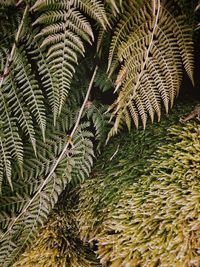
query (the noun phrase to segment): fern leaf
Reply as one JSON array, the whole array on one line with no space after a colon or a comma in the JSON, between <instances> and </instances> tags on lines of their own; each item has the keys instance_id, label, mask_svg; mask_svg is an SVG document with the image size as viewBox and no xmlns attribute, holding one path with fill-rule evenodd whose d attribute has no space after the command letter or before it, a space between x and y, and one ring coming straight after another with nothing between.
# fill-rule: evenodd
<instances>
[{"instance_id":1,"label":"fern leaf","mask_svg":"<svg viewBox=\"0 0 200 267\"><path fill-rule=\"evenodd\" d=\"M103 4L102 5L101 1L87 0L82 1L80 0L76 0L76 5L80 7L80 9L100 23L103 28L106 29L108 22L105 10Z\"/></svg>"},{"instance_id":2,"label":"fern leaf","mask_svg":"<svg viewBox=\"0 0 200 267\"><path fill-rule=\"evenodd\" d=\"M46 63L48 64L50 71L53 75L56 81L58 90L58 97L56 91L56 107L54 106L56 113L55 118L60 115L70 89L72 78L75 72L75 66L78 64L78 55L84 55L85 51L84 46L84 41L91 43L94 39L93 30L86 14L98 21L101 26L105 28L107 23L106 13L103 4L99 1L88 0L82 1L77 1L79 0L69 2L63 0L59 2L55 1L42 1L38 0L31 9L38 16L33 24L34 25L42 26L36 36L36 40L39 40L44 51L47 50L46 59ZM50 98L51 107L52 106L54 96L50 92L51 89L48 89ZM59 97L59 103L57 102Z\"/></svg>"},{"instance_id":3,"label":"fern leaf","mask_svg":"<svg viewBox=\"0 0 200 267\"><path fill-rule=\"evenodd\" d=\"M2 93L2 91L0 94L1 114L3 125L3 136L4 144L5 144L7 148L6 149L15 159L20 168L22 168L23 162L23 148L22 141L18 133L18 129L16 123L16 118L13 117L9 115L11 115L11 111L4 96L6 92ZM5 172L9 175L7 177L10 181L10 172Z\"/></svg>"},{"instance_id":4,"label":"fern leaf","mask_svg":"<svg viewBox=\"0 0 200 267\"><path fill-rule=\"evenodd\" d=\"M56 95L56 107L55 119L61 112L70 88L72 78L75 71L74 67L77 63L77 54L79 53L83 55L84 51L84 47L81 38L89 42L91 36L93 39L92 31L90 25L82 14L66 3L64 10L56 10L48 11L47 14L43 14L36 20L35 24L45 23L48 24L48 18L51 17L51 26L48 25L42 29L42 31L38 34L38 38L45 37L42 42L41 47L49 47L49 49L46 57L46 61L49 67L51 73L53 73L54 79L57 83L56 92L58 91L58 96ZM54 97L50 96L50 103L54 103Z\"/></svg>"},{"instance_id":5,"label":"fern leaf","mask_svg":"<svg viewBox=\"0 0 200 267\"><path fill-rule=\"evenodd\" d=\"M111 74L113 72L118 60L117 55L118 49L122 41L126 39L128 34L132 31L133 26L137 24L136 23L135 19L138 15L138 11L136 10L140 10L140 5L137 3L132 3L131 6L132 9L131 12L129 12L125 9L123 13L121 15L120 13L121 17L119 24L115 26L115 32L111 42L109 54L108 70Z\"/></svg>"},{"instance_id":6,"label":"fern leaf","mask_svg":"<svg viewBox=\"0 0 200 267\"><path fill-rule=\"evenodd\" d=\"M30 190L26 192L32 192L33 196L16 200L16 198L10 197L10 204L7 203L8 210L12 209L14 211L18 213L9 224L3 223L7 226L1 235L0 258L0 266L8 266L14 259L18 257L21 252L33 239L36 235L39 226L42 225L50 211L57 201L59 195L71 180L75 183L85 178L89 174L93 160L93 148L91 140L92 134L84 128L89 126L87 124L79 127L73 139L73 150L70 152L71 156L65 156L47 184L44 179L40 179L40 183L34 191ZM64 141L67 139L62 139L62 146L58 146L57 139L54 134L55 141L49 140L47 138L46 149L47 154L53 145L53 151L56 155L60 153L60 149L62 150ZM41 161L45 164L47 156L45 157L40 157L40 151L38 149L38 162ZM44 168L39 172L40 176L46 174L46 169ZM9 248L9 255L5 252L5 248ZM3 202L3 199L0 199L0 206ZM41 152L44 153L43 148ZM50 167L51 169L52 163Z\"/></svg>"},{"instance_id":7,"label":"fern leaf","mask_svg":"<svg viewBox=\"0 0 200 267\"><path fill-rule=\"evenodd\" d=\"M9 92L9 97L8 101L10 108L12 111L19 124L21 128L24 132L30 139L33 148L36 155L36 146L35 133L33 124L32 117L27 107L27 106L24 105L23 96L20 92L16 85L14 81L14 77L11 78L11 74L8 79L9 79L7 84L5 87L5 92Z\"/></svg>"},{"instance_id":8,"label":"fern leaf","mask_svg":"<svg viewBox=\"0 0 200 267\"><path fill-rule=\"evenodd\" d=\"M81 179L89 175L93 161L93 145L90 139L92 136L91 132L87 130L90 125L87 123L79 125L83 112L84 108L89 96L98 67L96 67L93 74L84 100L73 128L70 135L66 141L66 135L62 133L58 133L51 123L50 119L49 130L49 139L39 147L41 151L38 148L38 158L35 158L35 162L41 162L45 167L49 165L49 169L41 168L38 173L34 176L34 180L39 181L36 191L28 196L26 203L23 206L13 219L3 231L0 237L0 265L5 266L11 265L20 254L33 239L38 231L38 227L42 225L46 219L50 211L54 206L57 201L59 195L65 188L66 184L70 182L72 178ZM26 183L26 180L32 180L29 177L30 173L23 175L23 180L22 177L17 178ZM34 155L30 153L29 160ZM5 248L10 253L6 254ZM71 148L68 147L71 143ZM31 150L29 146L28 151Z\"/></svg>"},{"instance_id":9,"label":"fern leaf","mask_svg":"<svg viewBox=\"0 0 200 267\"><path fill-rule=\"evenodd\" d=\"M192 41L192 34L189 26L186 25L182 15L175 17L172 11L158 1L156 5L142 4L139 10L133 11L126 7L125 15L116 27L116 32L111 43L109 62L108 67L112 74L117 59L123 63L115 84L116 86L115 92L120 89L118 97L114 104L109 109L116 117L114 125L114 129L110 132L109 137L118 132L118 126L122 126L121 120L125 120L129 129L131 116L133 120L138 125L137 113L141 119L144 127L147 121L148 114L153 122L156 113L159 121L161 113L160 108L160 99L164 104L166 112L172 107L174 100L178 93L180 87L182 75L182 60L188 74L192 81L193 66ZM136 12L133 20L131 16L132 12Z\"/></svg>"},{"instance_id":10,"label":"fern leaf","mask_svg":"<svg viewBox=\"0 0 200 267\"><path fill-rule=\"evenodd\" d=\"M174 34L177 39L177 41L180 51L184 67L189 77L193 84L194 86L194 79L193 75L194 71L194 60L193 55L194 49L192 36L193 34L193 30L191 26L189 27L186 23L186 16L179 16L176 18L168 11L170 10L165 9L166 15L167 15L169 19L167 21L169 27L174 27L174 31L173 29Z\"/></svg>"},{"instance_id":11,"label":"fern leaf","mask_svg":"<svg viewBox=\"0 0 200 267\"><path fill-rule=\"evenodd\" d=\"M30 109L31 114L35 117L38 124L39 125L42 132L43 137L45 140L45 134L46 120L44 108L43 97L41 90L39 88L37 81L34 76L31 72L31 67L27 60L25 53L21 51L17 51L15 57L14 63L15 73L14 72L15 79L17 83L24 95L24 99L26 104Z\"/></svg>"},{"instance_id":12,"label":"fern leaf","mask_svg":"<svg viewBox=\"0 0 200 267\"><path fill-rule=\"evenodd\" d=\"M106 108L106 107L97 103L88 102L86 107L85 109L86 115L88 120L92 122L92 126L94 127L95 131L95 139L99 142L97 148L98 149L99 149L101 145L105 142L109 126L109 120L110 114L106 113L105 114Z\"/></svg>"},{"instance_id":13,"label":"fern leaf","mask_svg":"<svg viewBox=\"0 0 200 267\"><path fill-rule=\"evenodd\" d=\"M0 150L1 154L0 153L1 157L1 167L3 164L4 168L4 172L11 188L12 188L11 171L11 154L9 150L8 150L6 145L3 142L1 138L0 139L0 146L1 152ZM1 183L2 185L3 176L2 171L1 174ZM1 190L2 192L2 188L0 188Z\"/></svg>"},{"instance_id":14,"label":"fern leaf","mask_svg":"<svg viewBox=\"0 0 200 267\"><path fill-rule=\"evenodd\" d=\"M59 90L57 78L55 77L53 72L50 68L50 65L47 60L46 54L42 48L39 46L41 46L41 42L37 42L37 40L32 38L32 34L30 40L30 45L29 49L32 49L32 44L33 46L33 52L30 54L33 54L33 58L37 60L38 70L38 71L42 78L41 79L42 84L47 94L48 99L51 107L54 118L54 124L55 126L55 122L58 115L59 105Z\"/></svg>"}]
</instances>

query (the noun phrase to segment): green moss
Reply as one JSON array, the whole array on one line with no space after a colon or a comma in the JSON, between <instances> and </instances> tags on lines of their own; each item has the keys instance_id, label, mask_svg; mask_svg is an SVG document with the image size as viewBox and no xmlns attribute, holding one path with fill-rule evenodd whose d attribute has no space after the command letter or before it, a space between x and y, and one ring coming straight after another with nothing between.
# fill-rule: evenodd
<instances>
[{"instance_id":1,"label":"green moss","mask_svg":"<svg viewBox=\"0 0 200 267\"><path fill-rule=\"evenodd\" d=\"M54 267L85 267L100 266L91 250L91 246L95 245L95 251L101 262L102 266L123 267L149 267L153 266L170 267L200 267L200 144L200 124L194 120L183 125L179 123L179 118L192 110L191 106L181 105L177 106L171 114L159 123L148 125L145 131L143 129L135 130L128 134L124 133L120 136L113 139L109 146L105 147L103 152L97 161L91 175L90 179L85 182L70 195L62 199L62 204L66 208L58 207L57 211L53 213L47 224L41 231L40 235L30 250L25 253L14 267L23 266Z\"/></svg>"},{"instance_id":2,"label":"green moss","mask_svg":"<svg viewBox=\"0 0 200 267\"><path fill-rule=\"evenodd\" d=\"M116 139L111 146L104 153L96 165L95 176L83 184L80 191L79 213L77 219L80 229L80 235L83 241L95 240L99 246L97 252L103 266L131 266L164 266L168 267L200 266L200 260L200 177L200 125L195 121L183 125L178 123L179 114L175 114L170 119L148 127L145 132L139 131ZM119 143L119 152L113 160L108 160Z\"/></svg>"}]
</instances>

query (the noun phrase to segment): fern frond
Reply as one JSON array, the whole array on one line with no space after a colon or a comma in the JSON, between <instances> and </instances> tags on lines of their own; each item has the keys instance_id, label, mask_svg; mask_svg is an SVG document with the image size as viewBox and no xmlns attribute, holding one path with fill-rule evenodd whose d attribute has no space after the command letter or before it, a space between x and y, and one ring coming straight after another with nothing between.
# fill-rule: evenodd
<instances>
[{"instance_id":1,"label":"fern frond","mask_svg":"<svg viewBox=\"0 0 200 267\"><path fill-rule=\"evenodd\" d=\"M36 120L42 132L43 137L45 140L45 134L46 120L43 100L44 100L42 93L39 87L38 82L35 77L31 72L31 67L29 63L28 62L27 57L24 51L20 50L22 51L17 50L15 56L13 65L14 69L14 74L16 82L23 94L26 105L30 108L30 111L33 116Z\"/></svg>"},{"instance_id":2,"label":"fern frond","mask_svg":"<svg viewBox=\"0 0 200 267\"><path fill-rule=\"evenodd\" d=\"M164 16L167 15L169 19L167 21L169 27L174 29L173 32L177 40L178 45L180 50L180 52L184 67L189 77L193 84L194 86L194 79L193 75L194 69L194 59L193 55L194 49L192 37L193 33L193 31L192 27L187 25L186 22L186 17L183 15L176 18L171 14L169 10L165 9Z\"/></svg>"},{"instance_id":3,"label":"fern frond","mask_svg":"<svg viewBox=\"0 0 200 267\"><path fill-rule=\"evenodd\" d=\"M173 12L157 0L157 4L153 7L156 11L155 16L153 16L152 6L147 3L141 5L139 10L135 11L134 20L131 16L132 12L129 8L116 28L116 32L111 43L109 62L108 66L111 74L116 64L115 58L123 63L115 84L116 87L115 92L120 89L118 97L113 105L109 109L116 118L114 125L109 134L109 138L114 134L118 132L118 126L122 126L121 120L124 120L129 128L131 127L131 117L138 126L137 114L141 118L144 128L149 114L152 122L156 113L159 121L161 114L160 99L164 104L166 112L172 107L174 100L178 93L180 87L182 75L182 62L192 82L193 68L193 49L192 32L190 26L186 25L183 15L174 16Z\"/></svg>"},{"instance_id":4,"label":"fern frond","mask_svg":"<svg viewBox=\"0 0 200 267\"><path fill-rule=\"evenodd\" d=\"M16 118L11 116L12 112L8 104L8 99L5 99L5 91L3 94L1 91L0 96L0 102L1 108L0 106L1 114L1 119L3 124L2 128L3 132L2 141L2 148L4 151L4 164L8 163L10 161L6 160L5 161L6 155L7 154L5 151L9 151L9 153L16 161L21 170L23 162L23 148L22 141L19 135L17 125L17 120ZM8 178L10 185L11 183L11 175L10 171L6 171L10 169L10 162L7 169L5 164L7 180Z\"/></svg>"},{"instance_id":5,"label":"fern frond","mask_svg":"<svg viewBox=\"0 0 200 267\"><path fill-rule=\"evenodd\" d=\"M0 254L2 253L7 259L0 258L1 265L3 266L3 262L7 266L11 260L18 256L20 252L24 249L37 233L39 225L41 225L46 219L49 212L57 201L58 196L64 189L66 184L73 179L74 183L85 178L88 174L91 168L93 153L92 142L88 139L91 138L91 133L82 129L86 126L82 126L78 131L74 137L73 142L73 149L69 152L72 156L68 157L66 156L60 164L49 182L45 184L43 179L41 179L41 183L31 198L26 195L26 201L22 198L17 200L10 197L11 206L7 202L7 207L19 214L16 218L14 217L10 224L4 222L4 226L7 225L7 231L1 235L1 243ZM58 145L58 143L51 140L49 140L46 145L46 153L50 154L50 148L54 143L54 147L62 149L63 146ZM9 256L5 253L4 249L8 244L10 244ZM46 162L46 158L38 156L38 162ZM0 206L2 207L1 211L5 213L3 206L3 199L0 198ZM45 168L38 174L43 175L47 172ZM54 151L55 154L59 153L59 149ZM62 139L64 144L66 137ZM38 192L39 187L43 189ZM13 229L11 235L10 232L11 228ZM19 236L16 241L15 236ZM51 162L54 163L55 159Z\"/></svg>"},{"instance_id":6,"label":"fern frond","mask_svg":"<svg viewBox=\"0 0 200 267\"><path fill-rule=\"evenodd\" d=\"M21 128L24 132L29 138L35 153L36 155L36 148L35 131L34 129L32 117L29 111L29 109L24 103L23 95L19 88L17 86L11 74L8 78L8 82L5 87L5 92L8 92L9 98L8 97L8 102L10 106L10 111L11 109L14 115L16 119L17 117L17 122Z\"/></svg>"},{"instance_id":7,"label":"fern frond","mask_svg":"<svg viewBox=\"0 0 200 267\"><path fill-rule=\"evenodd\" d=\"M35 39L33 37L31 33L30 36L28 40L28 50L31 51L30 53L33 59L36 60L36 63L38 67L38 71L40 76L41 76L41 82L46 93L51 107L54 118L54 126L56 120L59 108L59 90L57 78L55 77L53 72L50 67L49 63L47 60L45 50L41 48L41 42L39 42Z\"/></svg>"},{"instance_id":8,"label":"fern frond","mask_svg":"<svg viewBox=\"0 0 200 267\"><path fill-rule=\"evenodd\" d=\"M7 196L5 197L2 196L0 199L0 208L1 212L0 227L2 229L6 229L14 218L14 216L21 211L28 199L28 197L26 194L22 193L21 194L17 194L8 198ZM10 216L12 218L9 218L9 214Z\"/></svg>"},{"instance_id":9,"label":"fern frond","mask_svg":"<svg viewBox=\"0 0 200 267\"><path fill-rule=\"evenodd\" d=\"M103 3L100 2L102 1L87 0L83 1L79 0L76 0L76 5L79 6L81 10L82 10L91 17L100 23L101 26L105 29L106 29L108 24L109 24L107 18Z\"/></svg>"},{"instance_id":10,"label":"fern frond","mask_svg":"<svg viewBox=\"0 0 200 267\"><path fill-rule=\"evenodd\" d=\"M27 185L29 188L31 180L39 181L38 185L32 189L25 190L25 192L32 192L27 195L27 200L21 204L16 201L12 202L12 194L8 191L8 195L12 203L11 207L16 213L12 220L6 223L4 219L6 218L4 209L1 217L4 218L3 225L8 227L4 228L0 237L0 266L9 266L32 241L35 237L38 231L39 226L43 225L49 213L57 201L59 196L69 182L78 182L88 176L93 162L93 145L91 140L92 134L88 129L89 123L79 125L83 114L84 108L89 96L97 70L96 66L92 77L84 100L75 122L75 124L69 136L62 132L60 133L52 124L50 119L48 135L46 142L39 143L39 147L36 158L28 146L25 166L27 162L28 167L24 167L24 172L22 176L17 179L22 182L30 181ZM30 166L31 160L35 167ZM0 204L4 200L0 198ZM14 196L18 193L13 192ZM58 124L61 128L63 125ZM20 183L20 190L22 188Z\"/></svg>"},{"instance_id":11,"label":"fern frond","mask_svg":"<svg viewBox=\"0 0 200 267\"><path fill-rule=\"evenodd\" d=\"M0 138L0 156L1 166L1 170L0 175L1 173L0 180L0 186L1 186L3 181L4 175L5 174L9 184L12 189L12 187L11 172L11 154L7 147L5 143L5 140L3 143L2 138ZM0 188L1 190L2 192L2 188ZM2 169L3 166L3 171Z\"/></svg>"},{"instance_id":12,"label":"fern frond","mask_svg":"<svg viewBox=\"0 0 200 267\"><path fill-rule=\"evenodd\" d=\"M107 19L103 4L99 1L94 1L90 0L84 1L76 1L68 2L63 0L58 3L57 1L36 1L32 8L37 17L33 25L40 25L40 30L36 36L36 40L39 40L40 44L40 48L47 51L45 58L46 63L48 66L50 72L57 84L53 89L55 93L55 104L53 104L54 100L54 93L51 93L48 87L48 93L50 97L50 102L54 110L55 118L60 115L69 91L72 79L75 72L75 67L77 64L79 55L83 56L85 52L84 45L84 41L91 43L94 39L93 30L86 14L98 21L104 28L107 23Z\"/></svg>"},{"instance_id":13,"label":"fern frond","mask_svg":"<svg viewBox=\"0 0 200 267\"><path fill-rule=\"evenodd\" d=\"M123 5L122 0L118 1L114 0L106 0L107 4L110 6L113 11L114 14L119 13L120 13L120 11L122 8L122 3Z\"/></svg>"},{"instance_id":14,"label":"fern frond","mask_svg":"<svg viewBox=\"0 0 200 267\"><path fill-rule=\"evenodd\" d=\"M113 88L113 83L110 77L109 79L108 76L106 72L106 67L105 69L106 64L99 68L99 69L96 76L95 81L95 85L103 92L110 90Z\"/></svg>"},{"instance_id":15,"label":"fern frond","mask_svg":"<svg viewBox=\"0 0 200 267\"><path fill-rule=\"evenodd\" d=\"M130 3L124 3L125 7L126 5L126 10L124 7L124 12L121 14L119 23L115 26L115 32L110 45L109 57L108 68L109 73L113 72L116 66L118 59L117 55L118 49L122 41L126 40L128 35L132 32L133 27L135 26L137 21L137 17L141 18L142 17L138 14L140 10L140 4L136 2L133 3L135 4L128 2ZM127 9L127 5L131 4L131 12L129 12L130 6Z\"/></svg>"},{"instance_id":16,"label":"fern frond","mask_svg":"<svg viewBox=\"0 0 200 267\"><path fill-rule=\"evenodd\" d=\"M88 102L86 107L85 109L86 115L88 120L92 122L92 126L94 127L95 133L95 138L98 142L97 150L98 149L99 149L102 144L105 143L105 142L109 127L109 122L110 114L106 113L106 107L97 103L89 102Z\"/></svg>"}]
</instances>

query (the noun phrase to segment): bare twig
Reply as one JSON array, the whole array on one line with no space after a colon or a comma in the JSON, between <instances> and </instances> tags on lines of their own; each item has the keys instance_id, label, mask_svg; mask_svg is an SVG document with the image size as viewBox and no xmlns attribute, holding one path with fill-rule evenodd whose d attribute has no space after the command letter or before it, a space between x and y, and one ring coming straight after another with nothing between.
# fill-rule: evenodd
<instances>
[{"instance_id":1,"label":"bare twig","mask_svg":"<svg viewBox=\"0 0 200 267\"><path fill-rule=\"evenodd\" d=\"M20 6L23 2L25 0L19 0L16 4L15 3L16 7Z\"/></svg>"},{"instance_id":2,"label":"bare twig","mask_svg":"<svg viewBox=\"0 0 200 267\"><path fill-rule=\"evenodd\" d=\"M115 157L119 150L119 145L118 145L116 150L110 158L109 161L113 161L111 160Z\"/></svg>"}]
</instances>

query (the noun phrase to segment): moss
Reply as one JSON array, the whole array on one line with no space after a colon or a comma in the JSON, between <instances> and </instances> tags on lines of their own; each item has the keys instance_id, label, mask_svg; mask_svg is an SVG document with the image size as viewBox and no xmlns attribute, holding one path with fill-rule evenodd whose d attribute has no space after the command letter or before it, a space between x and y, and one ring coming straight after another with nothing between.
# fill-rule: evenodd
<instances>
[{"instance_id":1,"label":"moss","mask_svg":"<svg viewBox=\"0 0 200 267\"><path fill-rule=\"evenodd\" d=\"M168 267L200 266L200 178L200 125L194 121L185 125L179 124L176 119L176 123L164 122L148 127L144 133L140 131L133 133L123 141L123 137L114 141L112 146L102 156L104 163L99 161L96 165L96 177L85 182L81 187L78 218L81 238L85 241L94 240L98 243L97 253L103 266L131 266L164 266ZM120 144L120 151L113 161L109 162L110 152L116 148L116 144ZM168 131L165 125L168 124Z\"/></svg>"}]
</instances>

